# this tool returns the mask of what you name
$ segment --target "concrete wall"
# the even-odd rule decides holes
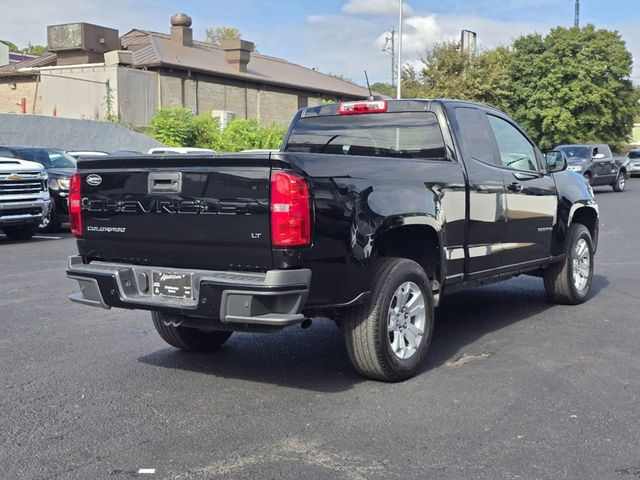
[[[109,81],[112,92],[111,96],[113,104],[112,111],[117,114],[117,66],[105,66],[100,63],[93,66],[83,66],[42,68],[41,73],[41,83],[42,111],[50,116],[55,108],[57,112],[57,116],[65,118],[96,120],[107,120],[106,98],[107,94],[106,82]]]
[[[148,125],[157,108],[157,73],[133,69],[115,65],[96,64],[92,65],[46,68],[41,70],[41,91],[42,105],[40,110],[45,114],[51,115],[55,107],[58,117],[95,120],[107,120],[109,116],[107,105],[107,81],[109,81],[111,104],[111,115],[116,115],[121,123],[136,126]]]
[[[36,77],[24,76],[26,77],[8,78],[4,78],[0,83],[0,113],[21,113],[20,105],[23,97],[26,100],[27,114],[38,114],[42,113],[41,104],[41,94]]]
[[[133,150],[145,152],[150,148],[162,146],[160,143],[145,135],[136,133],[121,125],[108,122],[55,118],[47,116],[0,114],[0,144],[17,144],[52,147],[68,150],[79,149],[112,151],[117,150]]]
[[[0,42],[0,66],[8,65],[9,63],[9,49],[7,45],[2,42]]]
[[[140,126],[148,125],[158,107],[158,92],[157,81],[158,77],[156,72],[137,70],[131,68],[119,67],[117,73],[118,78],[116,90],[117,90],[117,102],[120,122],[127,125]]]

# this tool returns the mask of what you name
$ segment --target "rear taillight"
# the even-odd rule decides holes
[[[309,188],[305,179],[293,173],[282,171],[272,172],[271,181],[271,226],[272,246],[277,247],[288,247],[309,245],[311,240],[311,217]]]
[[[69,189],[69,216],[71,233],[77,236],[82,236],[81,200],[81,178],[79,174],[75,174],[71,177]]]

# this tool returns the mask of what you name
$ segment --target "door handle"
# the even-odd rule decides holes
[[[182,187],[182,172],[150,172],[148,176],[148,190],[149,194],[181,193]]]
[[[523,186],[515,181],[507,186],[507,189],[513,192],[520,192],[523,190]]]

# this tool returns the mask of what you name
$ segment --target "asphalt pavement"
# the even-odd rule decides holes
[[[540,278],[524,277],[447,297],[439,307],[431,351],[425,366],[416,378],[394,385],[359,378],[350,365],[340,333],[330,320],[318,320],[306,331],[296,326],[274,334],[234,334],[224,348],[214,354],[187,354],[168,347],[154,331],[149,313],[89,308],[69,302],[66,296],[76,287],[64,274],[66,256],[75,253],[75,240],[68,234],[39,236],[28,242],[12,242],[0,235],[0,478],[13,479],[282,479],[562,479],[633,480],[640,476],[640,179],[630,179],[627,191],[619,195],[608,188],[595,189],[601,212],[601,233],[591,297],[585,304],[573,307],[548,304]]]

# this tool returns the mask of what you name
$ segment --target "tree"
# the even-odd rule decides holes
[[[405,97],[433,98],[444,97],[464,99],[492,105],[512,115],[544,150],[562,143],[608,143],[617,148],[629,140],[634,118],[639,112],[640,89],[631,82],[632,57],[619,33],[589,26],[583,28],[555,28],[547,35],[534,34],[518,37],[510,47],[500,47],[475,54],[464,53],[457,42],[438,44],[424,56],[422,69],[405,68],[403,75],[403,93]]]
[[[29,42],[27,48],[23,51],[27,54],[40,56],[47,52],[47,47],[42,45],[37,45],[39,44],[34,45]]]
[[[221,46],[223,40],[236,40],[241,39],[242,35],[240,31],[234,27],[230,27],[222,26],[224,27],[208,28],[205,31],[205,41],[215,46]]]
[[[9,51],[12,52],[18,52],[20,51],[16,44],[6,40],[0,40],[3,43],[9,47]]]
[[[34,45],[29,42],[27,48],[21,49],[15,44],[9,41],[4,40],[0,40],[0,41],[8,46],[10,52],[18,53],[22,53],[32,55],[38,55],[38,56],[42,55],[47,51],[47,47],[42,45]]]
[[[435,45],[422,59],[423,67],[418,71],[412,66],[403,69],[403,96],[421,98],[455,98],[489,104],[503,108],[504,98],[508,91],[505,78],[505,62],[509,53],[507,49],[501,48],[476,54],[471,54],[462,50],[459,43],[453,42],[446,42]]]
[[[628,140],[632,130],[634,117],[638,112],[639,93],[630,80],[633,59],[618,31],[597,30],[592,24],[582,28],[555,28],[545,37],[538,35],[521,36],[514,42],[507,67],[510,94],[507,100],[508,110],[537,141],[541,147],[547,149],[561,143],[604,142],[616,147]]]
[[[372,84],[371,85],[371,89],[374,94],[378,93],[395,99],[396,94],[396,90],[395,86],[390,83],[377,82]]]

